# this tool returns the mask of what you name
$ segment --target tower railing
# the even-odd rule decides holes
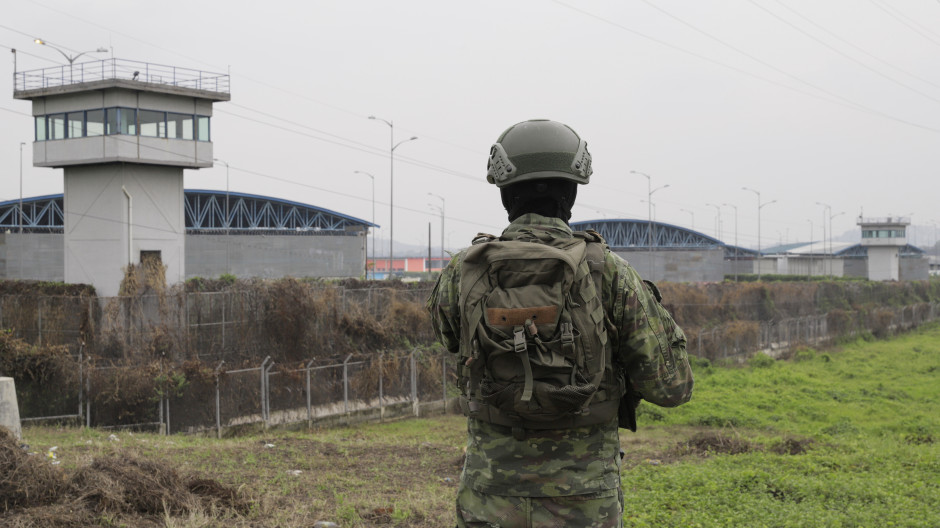
[[[107,80],[123,80],[193,89],[226,94],[230,93],[230,75],[172,66],[123,59],[111,58],[19,72],[14,73],[14,93],[19,92]]]

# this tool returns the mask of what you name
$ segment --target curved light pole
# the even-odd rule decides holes
[[[397,143],[394,142],[394,127],[393,122],[371,115],[367,119],[380,121],[386,124],[390,127],[390,214],[389,237],[389,250],[388,269],[389,273],[388,278],[392,278],[393,274],[393,247],[394,241],[393,237],[394,231],[394,150],[403,143],[410,141],[417,140],[418,136],[413,136],[409,139],[403,140]]]
[[[230,170],[227,162],[217,158],[213,158],[213,160],[226,166],[226,188],[225,211],[225,216],[223,224],[225,229],[226,263],[226,273],[231,273],[230,266],[230,241],[228,237],[230,233],[230,218],[229,197],[230,193],[229,182],[229,174]]]
[[[705,205],[710,207],[714,207],[716,210],[716,220],[715,224],[716,230],[716,238],[720,241],[722,237],[721,232],[721,221],[720,206],[710,203],[706,203]]]
[[[827,249],[826,225],[827,213],[827,209],[829,214],[831,214],[832,210],[830,205],[817,201],[816,204],[823,207],[822,229],[823,229],[823,252],[825,256]],[[824,267],[823,271],[825,271],[825,260],[824,263]],[[831,253],[829,256],[831,260]],[[830,263],[830,270],[831,268],[831,261]],[[830,235],[831,238],[831,232]]]
[[[441,202],[440,210],[441,222],[441,242],[440,257],[441,273],[443,273],[444,265],[444,243],[445,221],[445,208],[446,204],[445,199],[441,196],[435,193],[427,192],[428,196],[437,197]]]
[[[70,66],[70,83],[73,82],[72,69],[74,62],[83,55],[90,53],[104,53],[108,52],[108,48],[100,47],[94,50],[85,51],[73,56],[66,53],[59,48],[50,44],[42,39],[37,38],[33,40],[37,44],[46,46],[59,52],[68,62]]]
[[[832,239],[832,235],[833,231],[832,226],[832,220],[837,217],[846,213],[844,211],[834,214],[830,214],[829,219],[829,242],[830,264],[830,280],[833,276],[832,269],[832,261],[834,258],[834,253]],[[844,267],[842,273],[844,276]]]
[[[23,207],[23,147],[25,146],[25,142],[20,142],[20,149],[19,194],[19,231],[21,235],[23,231],[24,214]]]
[[[760,281],[761,277],[761,209],[766,206],[777,201],[773,200],[765,203],[761,203],[760,192],[756,190],[746,187],[742,187],[742,190],[750,191],[757,195],[758,205],[758,238],[757,261],[757,272],[758,276],[756,280]]]
[[[680,211],[690,214],[691,220],[691,227],[694,231],[695,228],[694,223],[694,212],[683,208],[684,209],[680,209]]]
[[[651,176],[643,172],[632,170],[629,173],[643,175],[648,180],[648,199],[646,200],[648,204],[648,224],[647,228],[648,236],[648,250],[649,260],[648,271],[649,275],[648,280],[653,280],[652,273],[653,260],[652,253],[653,246],[652,239],[652,209],[653,205],[651,200],[652,194],[661,189],[671,186],[668,184],[663,185],[654,189],[651,188]]]
[[[727,203],[723,203],[722,205],[733,208],[734,209],[735,241],[734,260],[735,264],[734,269],[735,282],[737,282],[738,278],[737,261],[738,263],[738,232],[737,209],[736,205]]]
[[[807,219],[810,225],[810,246],[809,259],[808,276],[812,278],[813,272],[813,247],[814,225],[812,219]]]
[[[370,178],[372,190],[372,219],[371,221],[373,225],[372,230],[372,253],[373,271],[372,278],[375,278],[374,268],[375,264],[375,212],[375,179],[373,174],[367,172],[357,170],[353,173],[365,175]],[[368,270],[368,236],[367,238],[367,249],[366,247],[367,260],[365,268],[365,275],[368,280]]]

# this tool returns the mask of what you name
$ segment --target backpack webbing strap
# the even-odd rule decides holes
[[[513,331],[514,337],[513,345],[514,351],[520,358],[523,366],[525,378],[523,392],[520,399],[524,402],[529,402],[532,398],[534,382],[532,370],[526,343],[525,330],[523,326],[516,326]]]

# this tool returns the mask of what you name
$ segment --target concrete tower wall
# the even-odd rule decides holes
[[[140,263],[140,251],[159,251],[161,261],[167,266],[166,279],[170,285],[183,281],[185,258],[184,243],[183,168],[125,163],[67,166],[64,172],[65,194],[64,278],[66,282],[92,284],[101,296],[116,296],[127,263]]]
[[[899,256],[897,247],[885,246],[868,246],[867,250],[868,254],[868,279],[876,281],[899,280]]]

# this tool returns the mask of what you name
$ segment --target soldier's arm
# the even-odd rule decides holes
[[[459,351],[460,331],[459,321],[460,322],[458,302],[459,296],[458,283],[459,279],[460,255],[453,257],[443,271],[429,297],[426,306],[430,314],[432,326],[442,344],[451,352],[455,353]]]
[[[646,400],[654,404],[667,407],[676,406],[689,401],[692,392],[693,378],[687,355],[685,335],[658,300],[653,288],[645,284],[635,270],[615,254],[613,263],[608,259],[608,275],[613,286],[610,297],[612,321],[617,332],[614,347],[615,358],[624,368],[629,377],[633,390]]]

